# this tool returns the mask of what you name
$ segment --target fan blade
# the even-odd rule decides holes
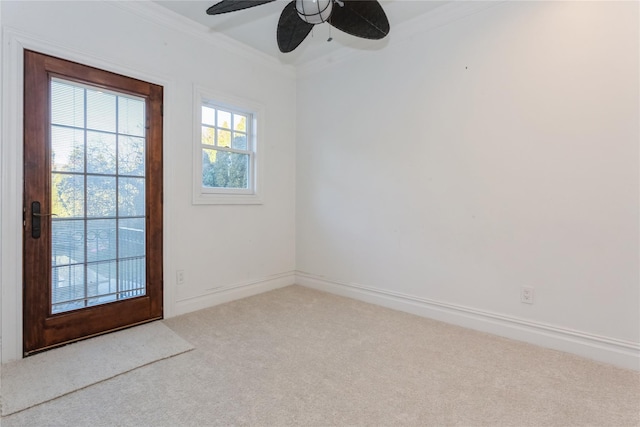
[[[208,8],[206,12],[209,15],[214,15],[236,11],[245,9],[275,1],[276,0],[223,0],[218,3]]]
[[[313,28],[314,24],[310,24],[302,20],[299,16],[296,9],[294,0],[285,7],[279,19],[277,30],[277,40],[280,51],[284,53],[290,52],[300,45]]]
[[[377,0],[342,0],[344,7],[337,2],[334,5],[332,13],[328,21],[331,25],[338,29],[354,36],[369,39],[382,39],[390,32],[390,26],[387,17],[382,7]]]

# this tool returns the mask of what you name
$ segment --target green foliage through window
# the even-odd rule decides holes
[[[248,188],[248,155],[223,151],[203,149],[202,180],[203,186],[213,188]]]
[[[203,188],[246,189],[251,189],[250,178],[252,174],[251,168],[253,152],[249,143],[251,130],[249,125],[251,116],[246,113],[237,112],[207,105],[202,105],[201,135],[202,155],[202,184]]]

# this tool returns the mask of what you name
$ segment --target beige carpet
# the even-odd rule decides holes
[[[217,425],[296,426],[448,426],[638,426],[640,422],[640,374],[587,360],[578,357],[484,334],[297,286],[293,286],[164,321],[177,333],[195,346],[194,350],[132,371],[2,419],[3,427],[26,426],[207,426]]]
[[[0,380],[0,399],[3,417],[56,398],[143,366],[193,349],[193,347],[160,322],[154,322],[72,344],[32,356],[19,361],[2,365]]]

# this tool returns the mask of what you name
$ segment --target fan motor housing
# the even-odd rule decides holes
[[[333,3],[333,0],[296,0],[296,10],[300,18],[304,21],[310,24],[319,24],[327,21],[331,15]]]

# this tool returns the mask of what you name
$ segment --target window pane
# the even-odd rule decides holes
[[[139,257],[120,261],[119,267],[119,299],[129,298],[137,296],[144,295],[146,291],[146,280],[145,257]]]
[[[213,167],[215,163],[217,156],[217,150],[203,149],[202,152],[202,185],[206,187],[216,187],[215,182]]]
[[[84,298],[85,288],[85,265],[71,265],[52,268],[52,312],[56,313],[64,311],[72,310],[84,307],[84,301],[73,301]]]
[[[122,260],[119,265],[119,284],[120,298],[126,298],[144,295],[146,286],[145,267],[145,218],[137,218],[135,219],[124,219],[119,222],[119,254],[120,258],[128,258]]]
[[[118,182],[118,217],[137,216],[145,216],[145,178],[120,178]]]
[[[87,254],[87,262],[98,261],[111,260],[116,258],[116,247],[115,234],[116,220],[112,219],[102,220],[87,220],[86,248]]]
[[[233,115],[234,123],[234,130],[239,131],[246,132],[246,128],[247,118],[245,115],[235,114]]]
[[[224,111],[218,110],[217,125],[220,128],[231,129],[231,123],[232,125],[231,117],[231,113]]]
[[[92,217],[108,217],[116,215],[116,181],[115,177],[94,176],[87,176],[87,216]]]
[[[203,152],[203,171],[202,182],[204,187],[215,188],[227,188],[244,189],[248,188],[248,175],[249,155],[245,154],[232,153],[224,151],[204,149]]]
[[[209,107],[203,106],[202,109],[202,123],[207,125],[214,126],[215,126],[215,109]]]
[[[228,187],[235,188],[248,188],[249,155],[233,153],[229,153],[229,180]]]
[[[84,221],[80,220],[64,220],[60,221],[56,219],[52,221],[52,266],[75,264],[84,262]]]
[[[118,171],[120,175],[128,175],[145,176],[145,166],[144,162],[145,154],[145,142],[144,138],[139,138],[123,136],[119,136],[118,141]]]
[[[87,173],[116,174],[116,138],[115,134],[87,131]]]
[[[145,218],[133,218],[131,219],[123,219],[119,221],[119,233],[118,237],[119,241],[119,256],[122,258],[139,257],[145,255]]]
[[[51,167],[53,171],[84,172],[84,131],[76,129],[55,126],[51,126]]]
[[[231,145],[231,133],[230,131],[222,130],[218,130],[217,135],[217,145],[221,147],[229,148]]]
[[[136,99],[119,96],[118,99],[118,132],[121,133],[136,136],[145,136],[145,103],[143,99]]]
[[[56,214],[57,218],[84,217],[84,176],[75,174],[51,173],[51,212]]]
[[[75,87],[56,80],[52,80],[51,85],[51,123],[56,124],[84,128],[84,89],[80,87]]]
[[[88,89],[86,92],[87,100],[87,128],[89,129],[116,132],[116,96],[112,94],[102,92],[98,90],[92,90]]]
[[[97,303],[102,303],[116,300],[115,293],[117,289],[116,273],[117,266],[116,268],[117,261],[106,261],[106,262],[87,263],[87,297],[101,297],[89,301],[88,305],[94,305]]]
[[[213,128],[203,126],[202,129],[202,139],[201,143],[205,145],[211,145],[211,146],[215,145],[215,129]]]
[[[242,133],[234,132],[234,134],[232,142],[232,147],[235,149],[243,150],[247,150],[247,141],[246,134]]]

